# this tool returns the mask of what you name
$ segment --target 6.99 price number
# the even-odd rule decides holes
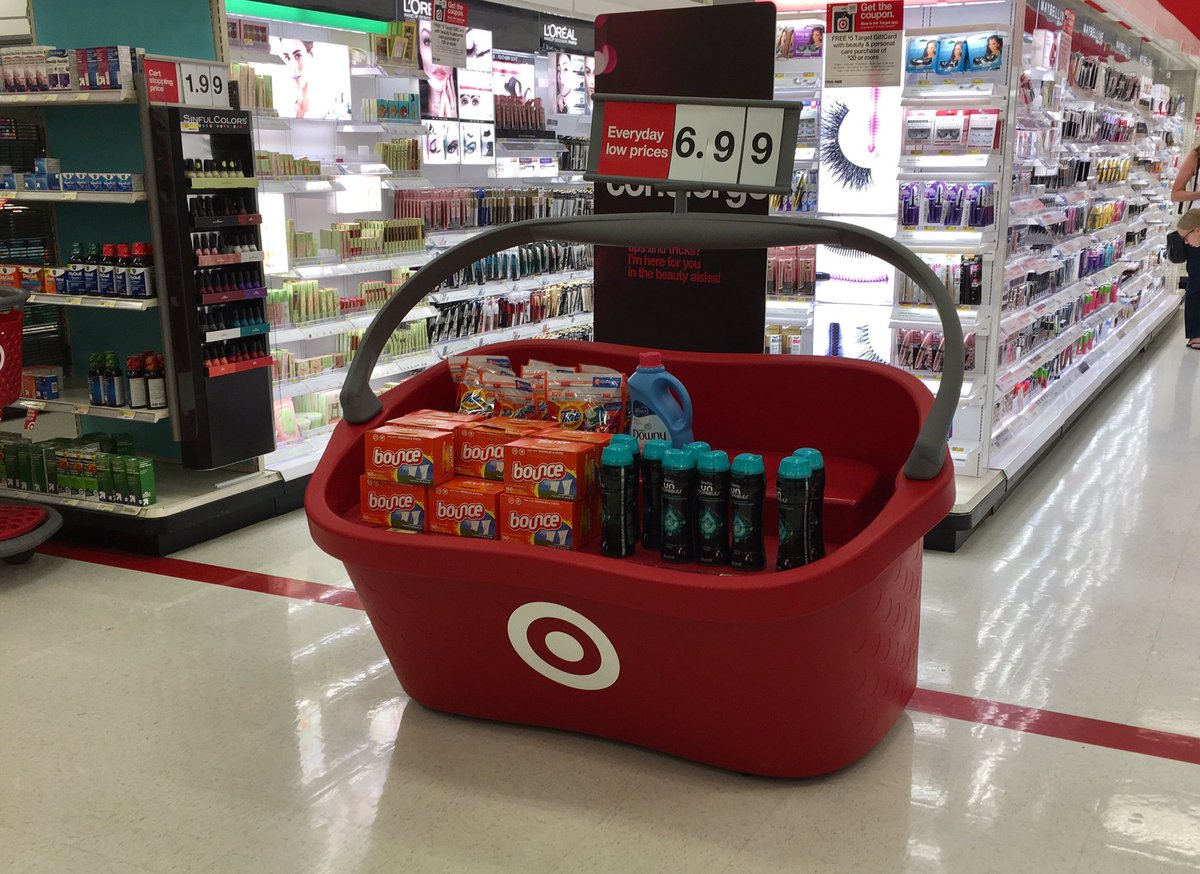
[[[776,184],[779,164],[779,141],[782,133],[784,112],[782,108],[759,108],[679,105],[676,110],[672,156],[669,179],[679,181],[771,186]]]

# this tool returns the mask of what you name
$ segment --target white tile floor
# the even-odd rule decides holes
[[[917,713],[907,714],[878,749],[857,765],[829,778],[791,783],[745,778],[605,741],[444,716],[406,700],[362,612],[38,555],[25,568],[0,570],[0,872],[377,872],[392,871],[991,872],[1184,872],[1200,867],[1200,766]],[[1185,352],[1175,333],[1124,376],[961,553],[926,558],[920,682],[926,688],[1200,736],[1200,356]],[[185,559],[348,586],[342,567],[312,546],[302,515],[295,514],[178,554]]]

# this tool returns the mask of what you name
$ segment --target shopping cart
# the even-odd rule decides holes
[[[921,260],[894,241],[848,224],[803,218],[640,214],[529,221],[487,231],[451,249],[416,273],[376,317],[359,348],[341,395],[344,415],[308,488],[305,508],[318,546],[343,562],[405,691],[428,707],[464,715],[564,729],[617,739],[737,771],[792,778],[829,772],[850,764],[872,750],[897,720],[915,688],[923,537],[952,507],[955,483],[945,441],[959,397],[964,360],[962,331],[948,292]],[[936,399],[912,376],[884,365],[838,358],[663,352],[664,363],[685,383],[695,402],[695,434],[724,450],[762,452],[769,468],[798,446],[815,446],[827,458],[827,557],[800,570],[750,573],[664,564],[649,550],[623,560],[601,557],[597,544],[576,553],[512,543],[390,532],[357,522],[365,431],[420,407],[453,409],[454,389],[445,361],[378,398],[369,389],[370,374],[386,341],[415,303],[458,269],[501,249],[542,240],[627,246],[739,249],[820,243],[853,247],[877,256],[908,273],[936,304],[945,329],[945,366]],[[536,340],[495,344],[480,352],[507,354],[517,366],[534,357],[568,365],[584,362],[633,371],[640,349],[599,343]],[[768,497],[766,530],[776,526],[776,503]],[[768,538],[768,568],[773,566],[775,541]]]
[[[61,516],[52,509],[25,502],[0,500],[0,559],[9,564],[20,564],[29,560],[37,546],[53,535],[62,526]],[[23,308],[28,296],[25,292],[0,287],[0,409],[13,404],[20,396],[22,364],[23,324]]]

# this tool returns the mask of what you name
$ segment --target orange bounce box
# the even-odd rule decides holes
[[[570,550],[580,549],[597,533],[600,525],[600,511],[599,502],[590,498],[578,501],[567,501],[521,496],[505,493],[500,498],[502,540]]]
[[[505,480],[505,446],[525,437],[540,433],[546,426],[544,422],[497,418],[474,422],[459,429],[456,433],[455,472],[458,476],[501,481]]]
[[[613,435],[605,433],[570,430],[557,427],[552,427],[539,432],[538,436],[546,439],[570,441],[584,443],[593,447],[589,462],[592,482],[599,484],[599,474],[603,449],[609,444]]]
[[[422,532],[427,530],[428,490],[425,486],[404,485],[376,482],[363,475],[360,479],[360,513],[362,521],[395,529]]]
[[[534,436],[509,443],[506,449],[505,482],[509,494],[546,498],[562,501],[577,501],[594,491],[595,480],[592,462],[593,445],[587,443],[554,440]]]
[[[501,484],[472,479],[459,478],[432,488],[432,507],[430,513],[429,529],[437,533],[493,540],[499,538],[499,503],[505,487]]]
[[[365,471],[368,478],[378,481],[429,486],[440,484],[453,477],[454,439],[451,432],[390,425],[369,432],[365,441]]]

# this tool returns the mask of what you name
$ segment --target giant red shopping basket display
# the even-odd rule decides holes
[[[718,448],[762,453],[771,472],[779,459],[801,445],[818,448],[827,458],[827,558],[795,571],[747,573],[663,563],[649,550],[623,560],[602,557],[596,544],[578,553],[507,542],[402,534],[358,522],[358,487],[365,432],[386,420],[420,408],[453,408],[454,390],[445,361],[384,395],[381,410],[360,423],[340,423],[309,487],[306,504],[313,536],[322,548],[343,561],[405,691],[428,707],[478,717],[565,729],[613,738],[734,770],[776,776],[814,775],[841,768],[869,752],[895,723],[915,687],[923,536],[953,505],[953,473],[941,429],[940,460],[922,480],[904,472],[934,401],[916,379],[886,366],[844,359],[667,352],[663,361],[686,385],[695,403],[695,433]],[[637,367],[639,349],[605,344],[536,339],[487,347],[519,364],[529,359],[606,365],[628,373]],[[845,244],[860,244],[869,233],[830,223],[790,221],[791,230],[837,227]],[[352,376],[343,395],[348,418],[367,416],[352,397],[371,407]],[[422,286],[402,291],[397,308],[400,318],[418,295]],[[571,232],[557,225],[537,233],[572,240]],[[766,528],[775,527],[775,501],[768,497]],[[473,258],[479,249],[463,244],[461,258]],[[594,228],[574,233],[585,241],[596,236]]]

